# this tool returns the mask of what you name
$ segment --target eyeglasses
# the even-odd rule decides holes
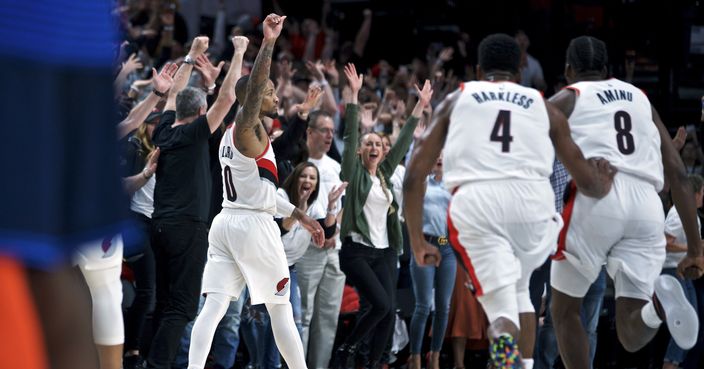
[[[312,129],[320,133],[321,134],[329,134],[334,135],[336,132],[337,131],[333,128],[325,128],[317,127]]]

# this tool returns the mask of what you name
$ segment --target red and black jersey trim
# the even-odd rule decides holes
[[[569,184],[567,197],[562,214],[564,225],[558,237],[558,248],[556,253],[550,259],[558,261],[565,259],[565,255],[567,234],[572,217],[575,200],[577,193],[577,187],[575,181],[571,180]]]
[[[258,172],[260,177],[268,180],[274,184],[277,188],[279,187],[278,172],[275,164],[271,161],[267,159],[263,158],[259,158],[256,162],[258,167]]]

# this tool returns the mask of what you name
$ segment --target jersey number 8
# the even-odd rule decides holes
[[[631,155],[635,150],[634,138],[631,133],[632,127],[632,123],[630,115],[624,111],[617,111],[614,116],[614,126],[617,133],[616,136],[616,140],[618,149],[623,155]]]

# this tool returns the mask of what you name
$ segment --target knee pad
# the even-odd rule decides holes
[[[122,285],[119,278],[120,272],[120,267],[101,270],[83,271],[90,290],[93,309],[93,322],[94,340],[97,345],[111,346],[124,344],[124,328],[122,310]]]

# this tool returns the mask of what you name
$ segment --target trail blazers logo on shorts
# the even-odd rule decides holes
[[[112,247],[113,245],[113,237],[108,237],[103,240],[101,244],[101,248],[103,252],[102,258],[104,259],[107,258],[111,257],[115,254],[117,247]]]
[[[288,292],[289,288],[289,278],[284,278],[278,282],[276,286],[277,293],[276,291],[275,295],[279,296],[283,296]]]

